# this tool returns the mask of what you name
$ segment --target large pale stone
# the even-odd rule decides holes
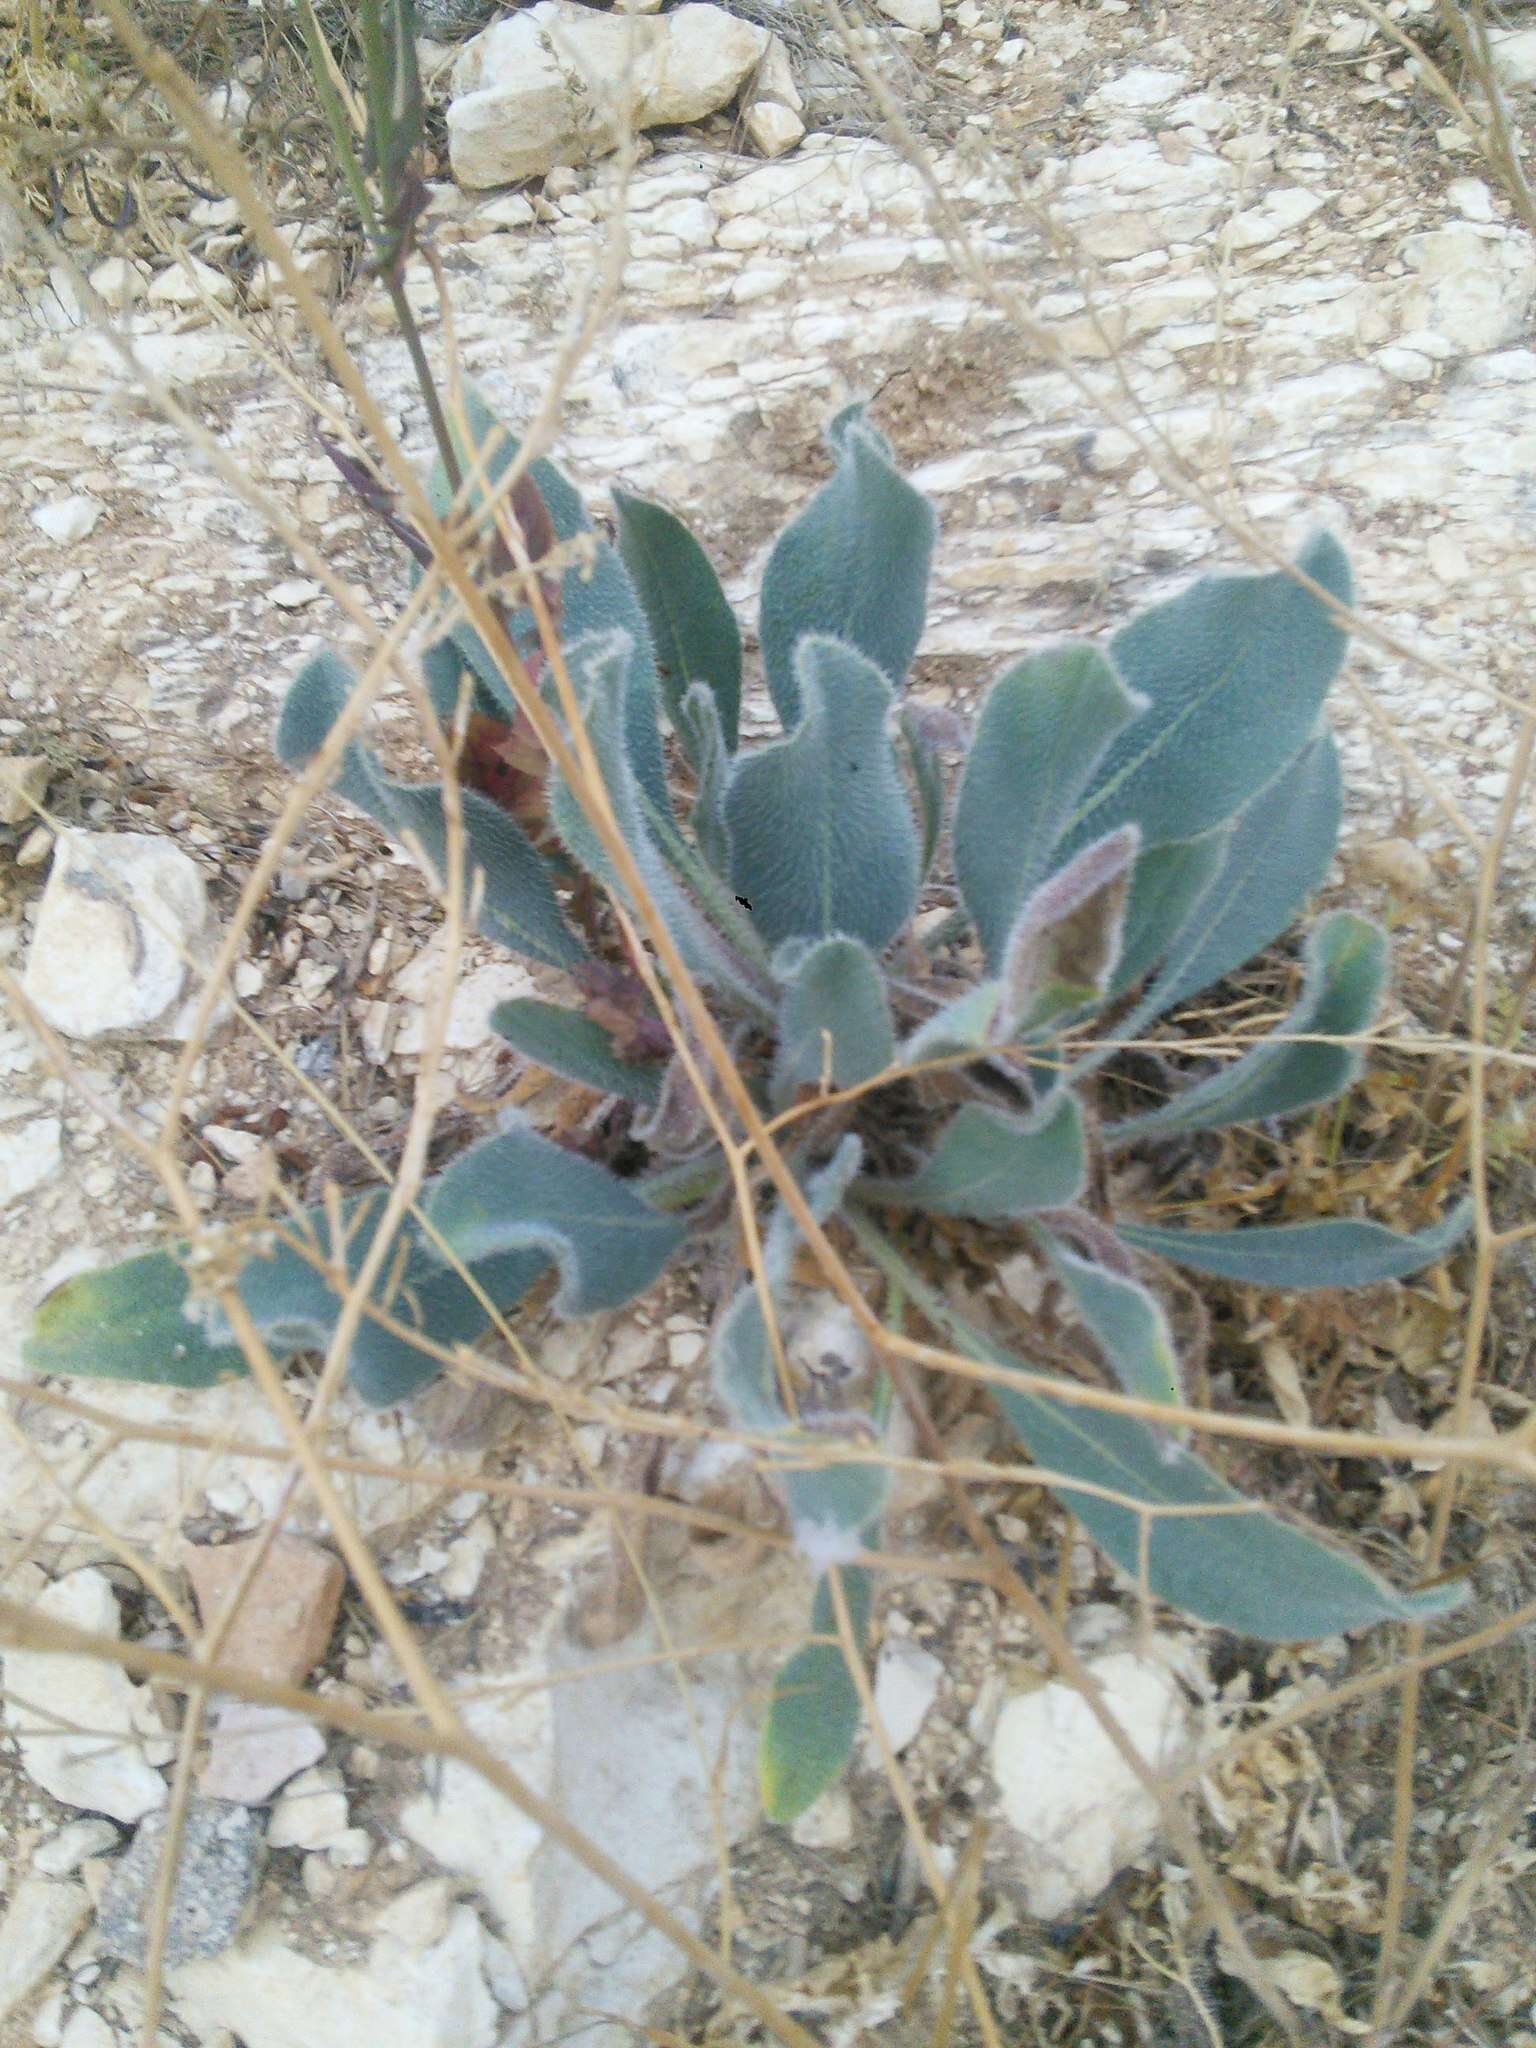
[[[26,2000],[66,1952],[89,1913],[89,1897],[80,1885],[30,1876],[17,1885],[0,1922],[0,2022]]]
[[[1053,1681],[1005,1702],[992,1740],[991,1767],[1000,1794],[1002,1815],[1014,1836],[996,1841],[999,1866],[1021,1890],[1029,1911],[1042,1920],[1067,1919],[1088,1905],[1121,1869],[1150,1846],[1160,1821],[1157,1805],[1104,1732],[1080,1693],[1067,1682]],[[1091,1659],[1088,1668],[1102,1690],[1105,1704],[1152,1769],[1167,1769],[1187,1753],[1190,1715],[1178,1682],[1163,1663],[1128,1650]]]
[[[1440,229],[1407,237],[1400,253],[1417,278],[1404,290],[1398,309],[1404,330],[1427,329],[1444,337],[1458,352],[1479,353],[1502,346],[1522,336],[1536,286],[1536,254],[1526,233],[1461,221]]]
[[[497,2011],[482,1974],[483,1932],[472,1908],[453,1910],[444,1939],[424,1949],[381,1934],[362,1965],[325,1967],[284,1941],[278,1929],[265,1926],[217,1957],[172,1970],[166,1981],[176,2012],[200,2040],[223,2039],[236,2032],[247,2048],[490,2048],[497,2037]]]
[[[60,839],[37,918],[22,985],[47,1022],[71,1038],[86,1039],[111,1031],[142,1028],[177,1037],[184,1027],[177,1013],[188,979],[186,956],[206,945],[209,911],[203,876],[193,861],[167,840],[141,834],[69,833]]]
[[[119,1666],[109,1661],[33,1650],[9,1649],[4,1653],[5,1719],[18,1744],[23,1768],[34,1781],[62,1803],[105,1814],[125,1823],[139,1820],[166,1802],[166,1782],[147,1764],[132,1717],[136,1690]],[[103,1573],[90,1566],[70,1574],[42,1590],[30,1605],[40,1614],[101,1635],[118,1638],[121,1627],[115,1592]]]
[[[942,26],[942,11],[941,0],[876,0],[878,11],[888,19],[900,26],[924,35],[938,33]]]
[[[454,94],[447,115],[452,166],[460,184],[476,188],[508,183],[601,155],[617,146],[628,118],[639,128],[694,121],[726,104],[756,68],[768,45],[767,31],[700,0],[653,18],[601,13],[565,0],[541,0],[488,28],[465,45],[454,68]]]
[[[734,1840],[755,1817],[751,1726],[741,1712],[740,1677],[719,1665],[690,1684],[691,1720],[673,1674],[664,1664],[608,1668],[601,1657],[578,1676],[567,1667],[554,1685],[538,1685],[546,1667],[532,1660],[515,1675],[534,1689],[466,1701],[463,1719],[474,1734],[617,1860],[636,1881],[696,1927],[715,1869],[716,1825]],[[404,1808],[403,1830],[447,1868],[475,1881],[494,1912],[530,1994],[540,2040],[560,2038],[579,2027],[590,2048],[629,2048],[631,2027],[591,2025],[598,2010],[636,2019],[679,1975],[677,1954],[634,1917],[602,1882],[575,1864],[497,1791],[464,1765],[449,1759],[432,1789]],[[569,1650],[550,1649],[549,1664],[569,1663]]]
[[[61,1162],[61,1122],[56,1118],[41,1118],[18,1126],[0,1129],[0,1208],[35,1190],[56,1172]]]

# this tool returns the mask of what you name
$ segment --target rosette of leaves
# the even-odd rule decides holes
[[[1450,1590],[1401,1591],[1315,1531],[1241,1496],[1157,1410],[1183,1400],[1166,1270],[1285,1289],[1358,1287],[1413,1273],[1448,1253],[1466,1228],[1462,1209],[1414,1235],[1358,1217],[1200,1230],[1113,1213],[1120,1165],[1193,1133],[1284,1118],[1335,1097],[1353,1079],[1387,979],[1386,941],[1370,921],[1338,911],[1311,930],[1295,1007],[1272,1034],[1144,1107],[1115,1112],[1114,1049],[1244,966],[1286,931],[1328,871],[1340,823],[1340,768],[1323,709],[1346,643],[1330,602],[1351,595],[1341,547],[1318,534],[1289,572],[1205,577],[1096,644],[1054,645],[1013,663],[986,695],[957,773],[903,689],[923,631],[935,515],[857,406],[830,427],[831,476],[777,538],[763,575],[757,635],[777,736],[742,741],[743,639],[700,542],[660,503],[615,491],[615,542],[598,533],[563,475],[536,460],[510,496],[616,822],[652,902],[713,1009],[814,1215],[887,1276],[946,1343],[993,1369],[995,1400],[1093,1540],[1151,1594],[1205,1621],[1277,1641],[1443,1612]],[[644,996],[605,901],[623,892],[578,795],[530,753],[527,719],[475,629],[450,620],[425,652],[427,687],[460,755],[468,901],[482,931],[565,981],[571,999],[504,1003],[495,1027],[521,1055],[622,1105],[625,1173],[512,1122],[463,1153],[425,1192],[374,1285],[349,1360],[364,1400],[399,1401],[553,1268],[564,1315],[617,1307],[648,1289],[671,1257],[730,1226],[725,1174],[709,1113]],[[762,1265],[721,1308],[710,1357],[720,1403],[775,1468],[798,1544],[819,1575],[815,1637],[781,1673],[762,1739],[764,1803],[780,1819],[801,1811],[844,1767],[858,1720],[858,1697],[832,1624],[835,1571],[856,1630],[866,1627],[871,1586],[858,1563],[883,1515],[888,1391],[867,1326],[813,1311],[790,1213],[773,1203],[761,1214]],[[173,1250],[67,1281],[41,1307],[27,1349],[35,1367],[203,1384],[242,1367],[231,1329]],[[987,1227],[1033,1255],[1086,1368],[1138,1401],[1134,1413],[1090,1408],[1041,1390],[1042,1360],[967,1323],[913,1262],[924,1216]],[[243,1246],[239,1299],[275,1352],[323,1346],[373,1236],[383,1197],[370,1193]],[[360,740],[343,752],[336,788],[440,874],[446,833],[443,790],[393,779]],[[491,507],[516,445],[472,392],[456,514],[494,568],[510,566]],[[321,748],[354,683],[339,659],[322,654],[292,684],[277,750],[296,765]],[[551,709],[560,703],[524,604],[502,613]]]

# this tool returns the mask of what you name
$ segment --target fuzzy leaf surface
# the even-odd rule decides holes
[[[1002,970],[1006,996],[998,1027],[1007,1037],[1044,1020],[1095,1002],[1104,992],[1119,956],[1124,907],[1140,838],[1136,826],[1123,826],[1087,847],[1030,894],[1008,939]]]
[[[246,1360],[237,1345],[212,1343],[201,1320],[186,1315],[190,1286],[182,1263],[168,1252],[154,1251],[69,1277],[51,1290],[39,1305],[21,1347],[23,1360],[32,1371],[201,1388],[247,1373]]]
[[[721,733],[730,752],[736,748],[741,685],[742,649],[739,626],[703,547],[685,523],[660,504],[614,487],[611,494],[617,518],[619,551],[650,626],[665,702],[675,725],[680,705],[691,684],[706,684],[718,707]]]
[[[919,885],[919,855],[915,827],[886,727],[893,693],[877,667],[849,646],[822,637],[802,640],[796,658],[803,715],[790,737],[755,749],[739,760],[725,798],[725,815],[732,847],[732,888],[749,903],[753,923],[769,943],[845,933],[879,952],[903,926],[914,908]]]
[[[1113,1376],[1124,1392],[1144,1399],[1176,1404],[1183,1399],[1178,1357],[1165,1312],[1151,1292],[1132,1277],[1119,1274],[1051,1240],[1049,1250],[1051,1266],[1065,1286]]]
[[[1159,963],[1185,927],[1197,903],[1215,879],[1226,856],[1230,831],[1225,827],[1192,841],[1173,841],[1140,852],[1131,878],[1122,927],[1120,955],[1108,987],[1111,999],[1131,989]]]
[[[803,716],[802,675],[796,657],[805,636],[831,636],[855,648],[882,673],[893,691],[901,687],[923,631],[929,569],[936,526],[932,505],[896,470],[886,441],[855,406],[838,415],[827,436],[836,459],[835,473],[779,536],[765,568],[760,604],[760,638],[767,684],[785,732],[793,732]]]
[[[1276,778],[1306,744],[1343,657],[1347,637],[1324,605],[1284,570],[1270,574],[1203,577],[1178,597],[1140,613],[1111,639],[1112,655],[1130,686],[1148,700],[1148,710],[1113,743],[1071,821],[1074,847],[1128,820],[1140,825],[1146,845],[1193,838],[1225,821]],[[1296,566],[1345,604],[1353,590],[1347,558],[1334,537],[1320,532],[1303,549]]]
[[[1337,750],[1326,730],[1309,745],[1290,768],[1240,815],[1232,827],[1223,863],[1166,953],[1163,966],[1122,1035],[1135,1036],[1141,1022],[1160,1016],[1254,958],[1288,927],[1301,905],[1325,880],[1337,841],[1342,805]]]
[[[1112,1560],[1161,1600],[1200,1619],[1267,1642],[1306,1641],[1390,1620],[1429,1620],[1458,1606],[1463,1588],[1444,1586],[1403,1593],[1310,1528],[1251,1503],[1166,1429],[1124,1415],[1067,1406],[1042,1394],[999,1385],[992,1394],[1038,1464],[1057,1476],[1050,1488]],[[952,1312],[929,1288],[913,1285],[911,1296],[960,1349],[982,1362],[1014,1370],[1022,1363]],[[1081,1491],[1074,1480],[1123,1494],[1131,1505]],[[1169,1516],[1158,1509],[1221,1509],[1211,1514]]]
[[[459,790],[465,841],[466,894],[472,902],[479,895],[478,928],[488,937],[545,964],[570,967],[586,959],[585,951],[566,925],[555,897],[549,868],[513,818],[474,790]],[[444,874],[448,829],[441,785],[405,785],[386,776],[369,750],[356,740],[345,748],[336,779],[337,792],[399,840],[411,840],[439,880]],[[275,744],[280,758],[290,766],[302,766],[321,749],[356,682],[350,668],[329,652],[313,658],[296,676],[285,698]]]
[[[1118,1145],[1150,1135],[1261,1121],[1329,1100],[1355,1080],[1363,1060],[1355,1045],[1295,1042],[1307,1036],[1350,1038],[1367,1032],[1378,1010],[1386,982],[1388,948],[1384,934],[1372,922],[1344,911],[1323,918],[1308,938],[1306,981],[1299,1001],[1273,1035],[1226,1068],[1181,1093],[1169,1103],[1116,1124],[1104,1133],[1106,1142]]]
[[[839,1089],[855,1086],[890,1066],[895,1054],[894,1034],[884,978],[868,949],[855,939],[834,937],[816,943],[803,953],[788,983],[780,1009],[774,1095],[779,1104],[789,1103],[801,1087]]]
[[[597,1163],[560,1147],[521,1122],[461,1154],[436,1181],[423,1208],[444,1241],[467,1264],[515,1251],[536,1250],[559,1267],[561,1284],[555,1306],[560,1314],[577,1315],[618,1307],[648,1289],[685,1236],[685,1225],[646,1206],[625,1183]]]
[[[811,1632],[834,1637],[834,1641],[808,1644],[789,1658],[778,1673],[759,1741],[759,1786],[764,1813],[769,1820],[787,1826],[841,1777],[851,1755],[860,1724],[861,1698],[846,1665],[829,1588],[824,1577],[818,1584],[811,1612]],[[871,1601],[869,1573],[857,1568],[843,1568],[842,1586],[855,1638],[862,1647],[867,1639]]]
[[[1073,643],[1032,656],[1004,674],[989,693],[980,716],[959,789],[953,828],[955,868],[962,895],[979,934],[989,963],[996,969],[1026,899],[1047,873],[1054,850],[1091,775],[1112,741],[1136,718],[1144,704],[1102,652]]]
[[[930,1158],[910,1178],[870,1178],[860,1182],[859,1193],[866,1201],[914,1206],[928,1211],[988,1221],[1002,1221],[1070,1204],[1081,1191],[1085,1170],[1084,1136],[1078,1103],[1070,1091],[1058,1090],[1035,1116],[1027,1119],[974,1101],[963,1104],[946,1125]]]
[[[538,1066],[585,1087],[651,1107],[658,1101],[664,1068],[658,1061],[622,1059],[615,1051],[612,1035],[593,1019],[559,1005],[534,998],[516,998],[496,1006],[489,1017],[492,1028],[511,1045]]]
[[[1207,1275],[1270,1287],[1298,1290],[1360,1287],[1409,1276],[1447,1256],[1467,1234],[1472,1214],[1470,1202],[1461,1202],[1435,1224],[1417,1233],[1401,1233],[1368,1220],[1338,1219],[1289,1225],[1251,1226],[1233,1230],[1184,1230],[1120,1222],[1117,1234],[1137,1248]]]

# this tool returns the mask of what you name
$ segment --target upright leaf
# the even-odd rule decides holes
[[[677,730],[696,772],[697,786],[690,821],[694,839],[713,872],[724,878],[730,871],[730,838],[725,816],[725,799],[733,769],[733,759],[722,730],[717,700],[707,685],[698,682],[689,687],[675,715]]]
[[[1081,1191],[1086,1168],[1081,1114],[1075,1096],[1059,1089],[1035,1115],[1026,1119],[977,1102],[964,1103],[946,1125],[933,1152],[915,1174],[905,1179],[868,1177],[858,1185],[862,1199],[987,1221],[1003,1221],[1070,1204]]]
[[[1470,1201],[1450,1209],[1439,1223],[1409,1235],[1366,1220],[1338,1219],[1290,1225],[1251,1226],[1224,1230],[1176,1229],[1122,1221],[1117,1232],[1130,1245],[1207,1275],[1276,1288],[1301,1290],[1361,1287],[1408,1276],[1444,1258],[1465,1237],[1473,1216]]]
[[[720,729],[730,752],[737,744],[742,662],[741,632],[705,551],[687,526],[664,506],[616,488],[611,493],[616,513],[620,554],[649,621],[667,710],[687,746],[687,736],[677,717],[690,684],[706,684],[718,708]]]
[[[1098,1000],[1105,991],[1119,955],[1124,908],[1139,839],[1135,826],[1124,826],[1086,848],[1030,894],[1007,942],[1002,977],[1006,994],[997,1027],[1005,1037]]]
[[[811,1632],[834,1640],[807,1644],[787,1661],[777,1676],[759,1743],[759,1783],[764,1813],[769,1820],[786,1826],[796,1819],[843,1775],[859,1729],[861,1701],[837,1635],[837,1620],[825,1576],[818,1583],[811,1614]],[[868,1634],[871,1592],[868,1572],[855,1568],[842,1569],[842,1586],[856,1641],[862,1646]]]
[[[1116,1032],[1121,1040],[1134,1040],[1158,1017],[1250,960],[1284,930],[1301,904],[1327,874],[1339,828],[1341,799],[1337,754],[1330,734],[1323,730],[1274,784],[1244,810],[1226,834],[1220,865],[1164,952],[1162,967]],[[1076,1065],[1079,1075],[1112,1057],[1112,1048],[1098,1048]]]
[[[1141,850],[1132,873],[1122,927],[1120,954],[1108,986],[1111,999],[1133,988],[1152,968],[1156,967],[1184,929],[1199,900],[1210,887],[1226,856],[1231,828],[1223,827],[1196,840],[1171,842]]]
[[[1070,846],[1078,846],[1123,822],[1137,822],[1147,845],[1194,838],[1224,821],[1273,781],[1306,745],[1345,650],[1346,636],[1325,605],[1284,570],[1269,574],[1202,578],[1177,598],[1142,612],[1113,636],[1112,652],[1129,685],[1149,700],[1146,712],[1114,742],[1072,818]],[[1345,605],[1351,600],[1351,580],[1346,556],[1333,536],[1319,532],[1302,551],[1296,566]]]
[[[563,635],[570,640],[617,632],[625,636],[626,655],[616,689],[623,708],[623,737],[627,754],[648,807],[660,822],[670,817],[658,718],[658,683],[648,618],[616,549],[596,535],[579,493],[552,463],[537,457],[526,470],[558,542],[586,541],[560,576],[560,597]],[[471,532],[495,554],[497,547],[487,488],[498,484],[520,455],[520,442],[502,424],[476,387],[466,384],[461,392],[467,434],[453,428],[459,459],[468,478],[460,505]],[[451,634],[466,661],[504,700],[508,694],[497,665],[473,627],[462,621]],[[445,515],[454,497],[441,462],[432,471],[428,493],[439,516]],[[532,615],[523,608],[512,619],[513,638],[525,647],[532,645]]]
[[[1078,1255],[1048,1236],[1050,1262],[1091,1333],[1111,1373],[1126,1393],[1148,1400],[1177,1404],[1182,1398],[1181,1376],[1177,1354],[1164,1309],[1150,1291],[1133,1278]]]
[[[1029,894],[1045,876],[1058,841],[1087,782],[1111,741],[1142,711],[1144,703],[1101,652],[1085,645],[1064,645],[1030,657],[1006,673],[990,691],[980,715],[958,794],[953,830],[956,876],[991,966],[998,967],[1010,933]]]
[[[853,647],[882,672],[892,689],[900,689],[920,639],[925,619],[927,582],[936,523],[931,505],[895,468],[887,443],[856,405],[839,414],[828,435],[836,460],[835,474],[779,536],[765,569],[760,606],[760,638],[768,687],[786,734],[799,726],[803,708],[797,650],[806,636],[837,638]]]
[[[773,1079],[774,1099],[781,1104],[790,1102],[801,1087],[837,1090],[855,1086],[887,1068],[894,1058],[894,1036],[884,978],[868,950],[855,939],[833,936],[804,950],[787,984],[779,1015],[778,1050]]]
[[[711,1371],[720,1398],[738,1425],[751,1430],[774,1431],[791,1429],[793,1420],[783,1399],[756,1284],[749,1280],[740,1287],[717,1326],[711,1349]],[[843,1138],[828,1164],[807,1177],[804,1191],[812,1215],[822,1223],[838,1208],[863,1158],[860,1141],[851,1136]],[[771,1295],[777,1301],[787,1283],[800,1232],[789,1211],[780,1205],[774,1211],[763,1241],[763,1264]]]
[[[848,934],[878,952],[902,927],[913,909],[919,885],[917,836],[886,726],[893,693],[879,670],[854,649],[829,639],[802,639],[796,658],[804,714],[790,737],[756,749],[739,760],[725,798],[725,814],[733,854],[732,887],[748,903],[754,925],[772,945],[788,938]]]
[[[1329,1100],[1352,1082],[1363,1060],[1357,1045],[1305,1042],[1307,1037],[1351,1039],[1367,1031],[1378,1009],[1386,980],[1387,942],[1377,926],[1357,916],[1341,911],[1321,921],[1308,939],[1306,978],[1301,998],[1274,1034],[1232,1064],[1185,1090],[1165,1105],[1126,1119],[1105,1131],[1106,1141],[1117,1146],[1146,1136],[1265,1120]]]
[[[475,790],[460,789],[459,796],[465,843],[466,899],[478,905],[478,927],[487,936],[544,964],[571,967],[588,957],[566,925],[555,898],[549,868],[514,819]],[[405,785],[386,776],[369,750],[354,740],[345,749],[335,783],[339,793],[396,838],[409,841],[441,883],[446,873],[447,822],[441,785]],[[319,751],[356,683],[351,671],[335,656],[326,652],[307,663],[291,684],[279,721],[275,750],[286,764],[300,767]]]

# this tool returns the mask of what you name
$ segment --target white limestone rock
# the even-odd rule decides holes
[[[190,255],[170,265],[156,276],[148,288],[147,302],[189,312],[233,305],[237,296],[233,280],[223,272]]]
[[[87,538],[95,528],[105,508],[101,501],[87,494],[76,493],[35,506],[30,514],[32,524],[57,545],[69,545]]]
[[[924,35],[938,34],[942,26],[942,0],[875,0],[878,12],[902,28]]]
[[[51,765],[46,756],[0,756],[0,826],[31,825],[36,817],[35,805],[45,796],[51,776]]]
[[[169,1038],[184,1036],[187,1020],[181,1009],[188,982],[187,956],[207,952],[211,936],[208,900],[201,870],[170,841],[144,834],[70,832],[60,839],[37,916],[23,980],[24,989],[48,1023],[71,1038],[90,1039],[107,1032],[136,1029]]]
[[[1217,219],[1234,178],[1233,167],[1222,158],[1196,153],[1183,165],[1169,163],[1153,138],[1138,138],[1130,141],[1105,144],[1073,160],[1065,185],[1053,202],[1060,218],[1073,228],[1086,253],[1103,261],[1124,260],[1180,242],[1197,240]]]
[[[1494,72],[1499,83],[1509,89],[1521,89],[1536,86],[1536,29],[1518,29],[1506,30],[1490,29],[1488,39]]]
[[[874,1685],[875,1705],[890,1746],[898,1756],[914,1741],[937,1695],[944,1671],[940,1659],[907,1637],[893,1637],[884,1642],[876,1662]]]
[[[1074,1917],[1102,1892],[1117,1872],[1146,1851],[1160,1822],[1156,1804],[1104,1733],[1079,1691],[1064,1681],[1052,1681],[1007,1700],[1000,1713],[991,1744],[991,1766],[1007,1831],[995,1838],[998,1874],[1020,1891],[1028,1911],[1043,1921]],[[1153,1770],[1169,1769],[1187,1754],[1191,1739],[1190,1712],[1178,1682],[1163,1661],[1123,1649],[1089,1660],[1088,1668],[1102,1690],[1107,1707]]]
[[[1463,221],[1406,238],[1400,253],[1415,277],[1399,299],[1399,316],[1405,329],[1426,328],[1444,337],[1459,353],[1479,353],[1506,345],[1522,336],[1536,287],[1536,256],[1525,233]]]
[[[60,1166],[62,1127],[59,1118],[45,1117],[17,1126],[0,1128],[0,1209],[30,1193],[50,1179]]]
[[[16,1885],[0,1922],[0,2022],[4,2022],[32,1993],[64,1955],[89,1914],[90,1900],[79,1884],[56,1882],[45,1877],[29,1876]]]
[[[1135,112],[1162,107],[1177,99],[1186,91],[1188,81],[1184,73],[1140,65],[1109,81],[1090,96],[1086,104],[1091,111]]]
[[[763,100],[754,104],[745,117],[745,129],[749,140],[762,157],[772,159],[784,155],[802,140],[806,132],[805,125],[798,114],[790,108],[773,101]]]
[[[604,1669],[601,1657],[578,1679],[466,1701],[464,1719],[473,1733],[622,1864],[632,1877],[697,1928],[713,1877],[717,1823],[734,1841],[754,1820],[753,1737],[735,1676],[719,1667],[691,1686],[691,1723],[666,1665]],[[593,2048],[623,2048],[628,2030],[590,2027],[594,2009],[641,2019],[649,2002],[678,1980],[677,1954],[617,1902],[604,1884],[578,1867],[490,1785],[456,1760],[447,1761],[434,1788],[406,1806],[401,1817],[405,1832],[445,1867],[473,1880],[494,1912],[538,2020],[531,2037],[554,2039],[581,2025]],[[536,1680],[548,1667],[542,1656],[505,1677]],[[615,1728],[627,1730],[626,1741],[614,1743]],[[569,1661],[563,1648],[548,1661]]]
[[[541,0],[484,30],[465,45],[456,62],[447,117],[452,168],[461,185],[476,188],[505,184],[599,156],[618,146],[629,108],[638,128],[694,121],[727,104],[757,67],[767,49],[768,31],[701,0],[652,18],[600,13],[567,0]]]
[[[137,1821],[166,1803],[165,1780],[148,1765],[134,1722],[135,1687],[114,1662],[14,1647],[4,1652],[5,1719],[18,1744],[23,1770],[61,1803],[108,1815],[124,1824]],[[115,1591],[101,1570],[86,1566],[45,1587],[30,1604],[36,1613],[102,1635],[120,1637],[121,1624]]]
[[[386,1934],[378,1936],[363,1964],[328,1968],[285,1942],[277,1928],[265,1925],[218,1956],[168,1972],[167,1986],[176,2014],[200,2040],[227,2039],[233,2033],[252,2048],[436,2048],[491,2048],[497,2037],[497,2011],[482,1972],[483,1931],[471,1907],[453,1910],[442,1940],[423,1950]]]

